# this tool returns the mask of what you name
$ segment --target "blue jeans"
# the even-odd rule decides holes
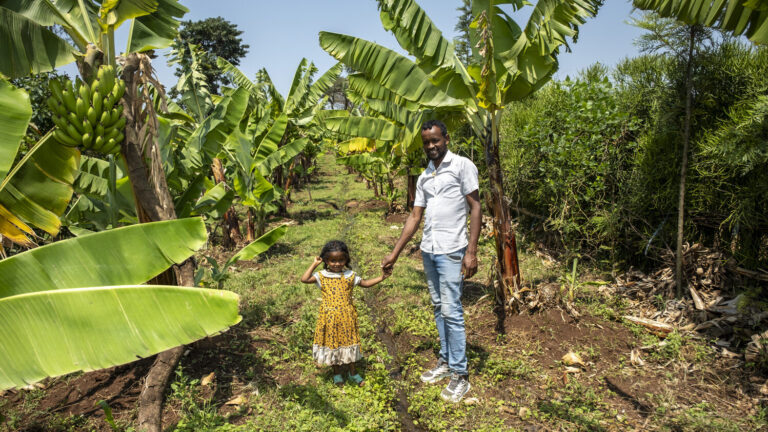
[[[462,262],[466,247],[457,251],[447,254],[434,254],[422,252],[422,257],[432,304],[433,304],[435,321],[440,339],[440,356],[442,360],[447,362],[450,370],[467,376],[466,336],[462,304],[461,299],[463,284],[463,279],[461,273]]]

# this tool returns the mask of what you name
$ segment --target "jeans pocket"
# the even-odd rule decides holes
[[[449,260],[455,263],[461,263],[463,259],[463,254],[447,254],[446,257]]]

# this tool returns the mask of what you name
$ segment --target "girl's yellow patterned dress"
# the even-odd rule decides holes
[[[323,270],[314,274],[316,280],[322,291],[322,302],[318,316],[313,345],[313,358],[319,365],[336,365],[352,363],[361,359],[357,314],[353,304],[352,293],[353,289],[361,280],[351,269],[342,274]]]

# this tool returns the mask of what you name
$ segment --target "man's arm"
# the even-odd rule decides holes
[[[462,273],[465,279],[471,278],[477,271],[478,264],[476,255],[479,236],[481,228],[482,216],[478,189],[465,196],[470,208],[470,218],[469,243],[462,264]]]
[[[406,220],[400,237],[397,241],[391,253],[384,258],[381,263],[381,267],[385,269],[392,268],[406,244],[409,242],[419,227],[424,211],[424,207],[415,206]]]

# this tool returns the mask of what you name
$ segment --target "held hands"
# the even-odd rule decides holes
[[[467,252],[464,256],[462,263],[461,273],[464,279],[469,279],[477,272],[478,264],[476,255],[473,253]]]
[[[389,254],[383,258],[381,262],[381,266],[382,270],[389,270],[390,275],[396,260],[396,256],[392,255],[394,254]]]
[[[383,267],[382,270],[382,280],[386,279],[392,275],[393,270],[392,266],[388,267]]]

